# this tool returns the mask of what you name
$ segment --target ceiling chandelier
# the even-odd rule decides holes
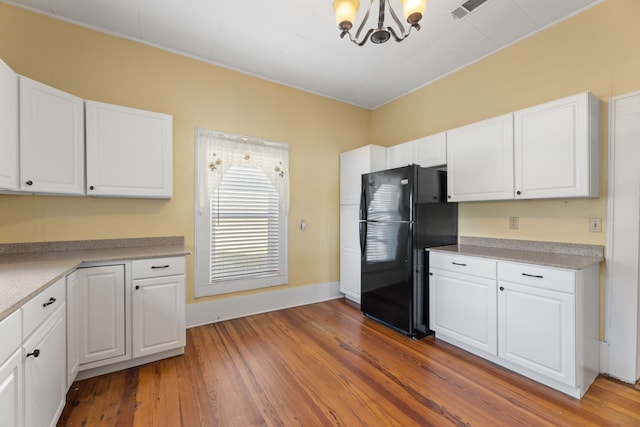
[[[370,0],[369,6],[359,27],[354,37],[351,32],[356,16],[360,4],[359,0],[334,0],[333,7],[336,16],[336,20],[341,31],[340,37],[343,38],[348,34],[350,40],[359,46],[364,45],[369,39],[373,43],[379,44],[384,43],[392,37],[398,42],[404,40],[410,33],[412,28],[420,30],[419,21],[422,19],[427,0],[400,0],[406,21],[409,25],[408,30],[405,30],[404,26],[390,3],[389,6],[389,12],[394,21],[397,26],[397,30],[390,26],[385,27],[384,23],[386,4],[386,0],[379,0],[378,23],[377,27],[368,29],[362,39],[360,36],[373,9],[375,0]]]

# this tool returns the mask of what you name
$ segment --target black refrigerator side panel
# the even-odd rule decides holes
[[[438,246],[453,245],[457,243],[458,203],[447,203],[447,188],[446,172],[430,169],[419,169],[417,182],[415,212],[415,234],[414,261],[415,265],[414,288],[414,298],[413,319],[416,335],[425,335],[431,333],[429,325],[429,291],[428,258],[425,263],[424,248]]]

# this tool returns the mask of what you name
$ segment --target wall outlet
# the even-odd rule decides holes
[[[600,218],[589,218],[589,232],[595,233],[599,233],[602,232],[602,219]]]
[[[519,229],[519,217],[510,217],[509,220],[509,228],[511,229],[515,229],[515,230]]]

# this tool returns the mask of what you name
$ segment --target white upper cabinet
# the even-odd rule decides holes
[[[454,129],[447,132],[446,141],[448,180],[448,201],[468,201],[513,199],[514,195],[513,166],[513,113],[504,115]]]
[[[443,166],[447,164],[446,151],[446,135],[445,131],[440,133],[428,136],[412,141],[413,157],[412,163],[425,167]]]
[[[21,191],[37,193],[51,193],[73,195],[85,195],[84,143],[84,101],[80,98],[22,76],[20,76],[20,187]]]
[[[19,139],[19,135],[18,131],[19,127],[18,114],[19,103],[18,76],[0,59],[0,169],[0,189],[17,190],[19,187],[19,159],[18,155]]]
[[[171,198],[173,186],[173,124],[171,115],[152,112],[92,101],[86,101],[87,187],[87,195],[94,196],[156,198]]]
[[[360,198],[362,178],[362,174],[382,170],[386,168],[386,151],[385,147],[373,145],[368,145],[348,152],[341,153],[340,160],[340,201],[341,205],[356,204],[360,204]]]
[[[390,169],[400,167],[406,166],[413,163],[413,147],[412,142],[407,142],[399,144],[386,148],[386,168]]]
[[[515,187],[515,198],[520,199],[579,197],[598,197],[600,189],[599,103],[598,99],[588,91],[577,95],[557,100],[518,111],[514,113]]]
[[[445,166],[447,161],[446,156],[446,133],[443,132],[438,134],[432,135],[403,143],[388,147],[386,153],[387,169],[406,166],[412,164],[417,164],[423,167]]]

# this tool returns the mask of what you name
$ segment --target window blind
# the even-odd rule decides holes
[[[279,270],[279,196],[274,186],[268,179],[262,169],[233,166],[226,172],[218,190],[213,193],[210,199],[211,227],[210,241],[211,245],[211,263],[210,280],[212,284],[217,282],[276,274]]]

